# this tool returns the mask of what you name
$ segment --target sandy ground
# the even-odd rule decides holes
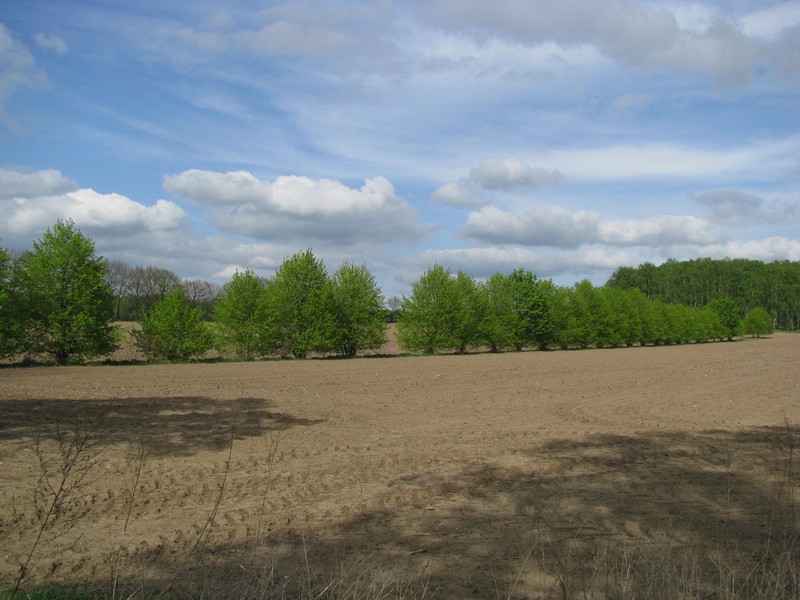
[[[789,476],[799,475],[790,453],[800,438],[800,335],[776,334],[767,339],[673,347],[441,356],[175,365],[0,368],[0,587],[12,585],[46,517],[47,523],[27,570],[31,578],[125,584],[144,591],[170,585],[195,590],[224,582],[233,596],[252,586],[309,585],[314,578],[336,577],[357,586],[407,585],[408,594],[433,598],[534,597],[554,592],[601,549],[633,543],[670,548],[736,538],[744,544],[762,534]],[[76,432],[89,434],[86,447],[73,461],[64,499],[47,515],[62,478],[62,457],[74,450]]]

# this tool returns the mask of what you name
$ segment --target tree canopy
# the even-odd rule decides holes
[[[204,321],[201,309],[192,305],[186,300],[184,291],[178,287],[159,301],[143,315],[140,329],[134,331],[134,336],[140,350],[150,359],[160,359],[182,361],[203,355],[212,347],[213,339],[207,325]]]
[[[94,242],[82,234],[71,221],[58,221],[52,229],[48,229],[39,241],[34,242],[34,250],[14,263],[12,293],[20,333],[21,349],[28,354],[49,356],[60,364],[110,354],[117,346],[116,329],[112,323],[113,311],[113,292],[106,280],[106,265],[102,258],[95,256]]]
[[[728,297],[734,301],[739,315],[744,316],[753,308],[760,307],[768,312],[776,328],[793,330],[800,328],[800,261],[779,261],[768,263],[746,259],[722,259],[701,258],[687,261],[669,260],[658,266],[651,263],[645,263],[637,267],[619,267],[607,282],[607,286],[623,289],[638,289],[649,298],[668,303],[700,308],[719,298]]]

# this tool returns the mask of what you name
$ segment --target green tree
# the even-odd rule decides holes
[[[743,321],[742,328],[744,333],[753,337],[759,337],[762,335],[767,335],[773,333],[773,322],[772,318],[767,311],[759,307],[757,307],[750,310]]]
[[[486,310],[486,306],[478,285],[472,276],[463,271],[459,271],[453,280],[459,302],[456,326],[454,332],[456,344],[455,349],[460,353],[465,353],[468,349],[480,347],[485,343],[482,333],[482,325]]]
[[[150,359],[161,359],[183,361],[205,354],[213,346],[213,337],[203,318],[202,309],[193,306],[187,301],[181,288],[176,288],[146,312],[141,319],[141,329],[133,331],[137,347]]]
[[[553,285],[537,279],[536,275],[529,271],[517,269],[509,275],[513,308],[516,317],[515,321],[513,346],[519,351],[528,346],[534,345],[542,349],[547,348],[553,341],[555,337],[551,307],[552,294],[550,289]]]
[[[411,295],[403,299],[401,318],[398,322],[397,337],[399,345],[406,350],[433,353],[438,351],[459,348],[460,342],[455,332],[459,330],[462,307],[459,291],[450,271],[437,264],[425,272],[412,286]]]
[[[217,346],[220,351],[231,351],[239,360],[251,360],[266,351],[263,337],[265,326],[265,321],[262,309],[262,299],[264,295],[264,285],[251,269],[242,273],[237,271],[230,282],[225,285],[215,304],[212,317],[217,327]]]
[[[365,265],[354,265],[345,261],[330,280],[330,291],[333,311],[335,319],[334,346],[341,355],[349,357],[355,356],[359,350],[368,350],[380,348],[386,341],[386,313],[383,296],[374,278]]]
[[[106,279],[106,266],[103,259],[95,255],[94,242],[81,234],[72,221],[58,221],[52,229],[48,229],[39,241],[34,243],[34,251],[15,262],[15,301],[22,312],[18,317],[23,328],[23,349],[30,354],[48,354],[59,364],[109,354],[117,348],[117,329],[112,323],[114,304],[114,294]]]
[[[269,344],[272,349],[284,353],[290,353],[296,358],[305,358],[310,351],[328,352],[335,347],[335,322],[329,285],[323,261],[317,259],[309,248],[285,260],[266,289],[264,297],[264,310]]]
[[[715,312],[719,317],[724,330],[724,337],[731,340],[738,335],[741,324],[741,319],[736,301],[729,297],[721,297],[709,303],[709,308]]]
[[[10,257],[6,249],[0,248],[0,358],[12,355],[17,351],[17,346],[19,338],[18,329],[18,321],[12,311],[14,304],[12,301],[12,266]]]
[[[482,296],[482,302],[485,308],[481,325],[481,336],[492,352],[496,352],[513,346],[516,321],[517,317],[514,307],[511,283],[508,277],[500,273],[495,273],[481,286],[478,293]]]

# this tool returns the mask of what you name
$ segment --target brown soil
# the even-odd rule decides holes
[[[673,548],[735,539],[745,545],[762,535],[786,492],[785,481],[798,482],[790,451],[800,438],[800,335],[776,334],[767,339],[672,347],[447,356],[135,366],[1,368],[0,382],[0,587],[12,585],[35,539],[52,497],[40,478],[45,469],[55,491],[60,480],[59,430],[68,450],[76,430],[91,433],[90,445],[73,464],[92,468],[51,515],[28,569],[33,580],[92,581],[108,587],[116,574],[119,584],[144,592],[171,586],[197,592],[223,584],[233,597],[259,586],[310,586],[324,577],[364,588],[386,584],[429,598],[538,596],[558,592],[569,578],[585,577],[586,560],[601,549],[634,544]]]

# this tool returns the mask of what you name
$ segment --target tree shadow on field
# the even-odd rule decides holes
[[[795,597],[800,588],[800,542],[795,449],[800,443],[800,428],[787,426],[728,431],[646,433],[639,435],[597,435],[578,440],[556,439],[521,450],[509,463],[523,465],[509,468],[492,459],[466,468],[453,477],[433,472],[406,475],[389,482],[385,498],[329,530],[288,529],[254,548],[251,539],[210,546],[202,557],[183,556],[160,549],[141,557],[151,591],[171,586],[191,594],[217,595],[210,589],[226,590],[225,597],[316,597],[317,592],[337,590],[374,583],[405,588],[402,597],[452,598],[649,597],[757,597],[769,584],[775,588],[769,597]]]
[[[105,445],[143,442],[154,455],[190,455],[199,450],[222,450],[230,444],[232,435],[237,439],[260,436],[269,431],[318,424],[320,420],[300,418],[287,414],[270,411],[271,401],[259,398],[239,398],[232,400],[222,400],[199,397],[147,397],[143,398],[117,398],[96,400],[44,399],[3,400],[0,404],[0,441],[39,436],[51,436],[57,427],[67,431],[82,430],[91,434],[96,443]]]

